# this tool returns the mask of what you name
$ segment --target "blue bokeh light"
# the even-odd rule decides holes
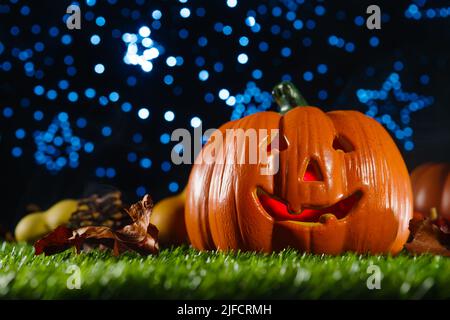
[[[101,40],[100,36],[96,35],[92,35],[90,39],[90,41],[93,45],[97,45],[99,44]]]
[[[248,62],[248,58],[247,54],[243,53],[242,53],[238,55],[237,59],[240,64],[246,64]]]
[[[95,72],[99,74],[100,74],[104,73],[105,69],[104,65],[102,64],[96,64],[94,68]]]
[[[124,102],[121,106],[121,110],[124,112],[130,112],[132,109],[132,105],[128,102]]]
[[[169,122],[173,121],[175,119],[175,115],[173,111],[166,111],[164,114],[164,119]]]
[[[209,76],[209,74],[207,70],[201,70],[199,73],[198,78],[199,76],[199,80],[204,81],[208,80]]]
[[[179,186],[178,183],[174,182],[170,182],[172,183],[169,183],[168,187],[170,192],[174,193],[178,191],[179,190]]]
[[[189,17],[191,13],[189,9],[190,8],[182,8],[180,11],[180,16],[184,18],[188,18]]]
[[[138,110],[138,117],[141,119],[145,120],[149,118],[150,114],[149,110],[146,108],[142,108]]]
[[[163,144],[168,144],[170,141],[170,135],[166,133],[163,133],[160,137],[160,142]]]
[[[148,158],[142,158],[140,161],[140,166],[145,169],[149,169],[152,165],[152,161]]]
[[[103,27],[105,25],[106,21],[104,17],[100,16],[96,18],[95,22],[97,25],[98,26]]]

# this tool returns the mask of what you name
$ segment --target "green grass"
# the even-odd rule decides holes
[[[32,246],[0,243],[0,298],[17,299],[52,299],[91,298],[101,299],[118,298],[133,299],[138,298],[151,299],[156,298],[165,299],[169,298],[208,299],[212,298],[237,299],[245,298],[292,299],[366,298],[370,299],[387,298],[409,299],[414,298],[450,298],[450,259],[441,257],[421,256],[416,258],[405,255],[395,257],[365,256],[350,254],[335,257],[301,254],[294,251],[285,251],[273,254],[201,252],[187,248],[165,249],[157,256],[142,257],[135,254],[126,254],[116,258],[107,253],[95,251],[76,255],[70,250],[54,256],[35,256]],[[367,269],[370,264],[378,265],[383,274],[380,290],[368,290],[366,283],[368,276]],[[81,290],[69,290],[66,284],[69,276],[66,272],[70,265],[77,265],[81,271]]]

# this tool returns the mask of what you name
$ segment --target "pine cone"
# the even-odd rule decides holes
[[[118,191],[107,194],[101,197],[94,195],[86,199],[83,199],[79,201],[77,210],[72,215],[67,225],[70,229],[77,229],[81,227],[92,226],[105,226],[114,230],[118,230],[131,223],[132,223],[132,220],[126,211],[121,199],[121,193]]]

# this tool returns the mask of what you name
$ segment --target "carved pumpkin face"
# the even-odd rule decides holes
[[[224,140],[224,148],[227,159],[224,164],[214,163],[194,164],[188,184],[186,207],[186,226],[192,244],[199,249],[234,249],[264,251],[268,252],[290,247],[306,252],[336,254],[347,251],[379,253],[400,251],[408,237],[408,223],[412,216],[412,195],[407,169],[395,144],[381,125],[374,120],[356,111],[337,111],[326,113],[315,107],[296,107],[283,115],[273,112],[261,112],[226,124],[219,129],[223,132],[227,129],[279,129],[280,141],[278,150],[272,150],[269,143],[269,152],[279,153],[279,171],[274,175],[261,175],[261,164],[238,164],[236,160],[236,140]],[[207,143],[202,152],[208,151]]]

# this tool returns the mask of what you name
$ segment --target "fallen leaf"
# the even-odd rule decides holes
[[[41,253],[45,253],[45,255],[50,255],[58,253],[66,250],[73,246],[76,246],[75,238],[71,239],[74,235],[73,230],[64,226],[58,226],[55,230],[36,242],[34,246],[36,255],[40,255]]]
[[[118,255],[126,251],[135,251],[143,255],[154,254],[158,253],[159,249],[157,239],[158,231],[156,227],[150,223],[150,218],[153,207],[153,203],[150,196],[146,195],[142,200],[134,204],[128,209],[124,209],[131,219],[132,223],[118,230],[114,230],[105,226],[91,226],[72,229],[64,226],[60,226],[52,232],[35,243],[35,254],[38,255],[42,253],[49,255],[64,251],[71,247],[75,247],[78,253],[84,248],[99,247],[104,247],[112,249],[114,255]]]
[[[405,245],[405,249],[412,254],[432,254],[450,257],[450,252],[449,248],[450,242],[446,240],[449,234],[443,232],[441,227],[436,224],[436,221],[427,218],[422,220],[416,219],[412,219],[410,222],[410,228],[412,236],[412,240]],[[449,224],[445,223],[447,229]]]

